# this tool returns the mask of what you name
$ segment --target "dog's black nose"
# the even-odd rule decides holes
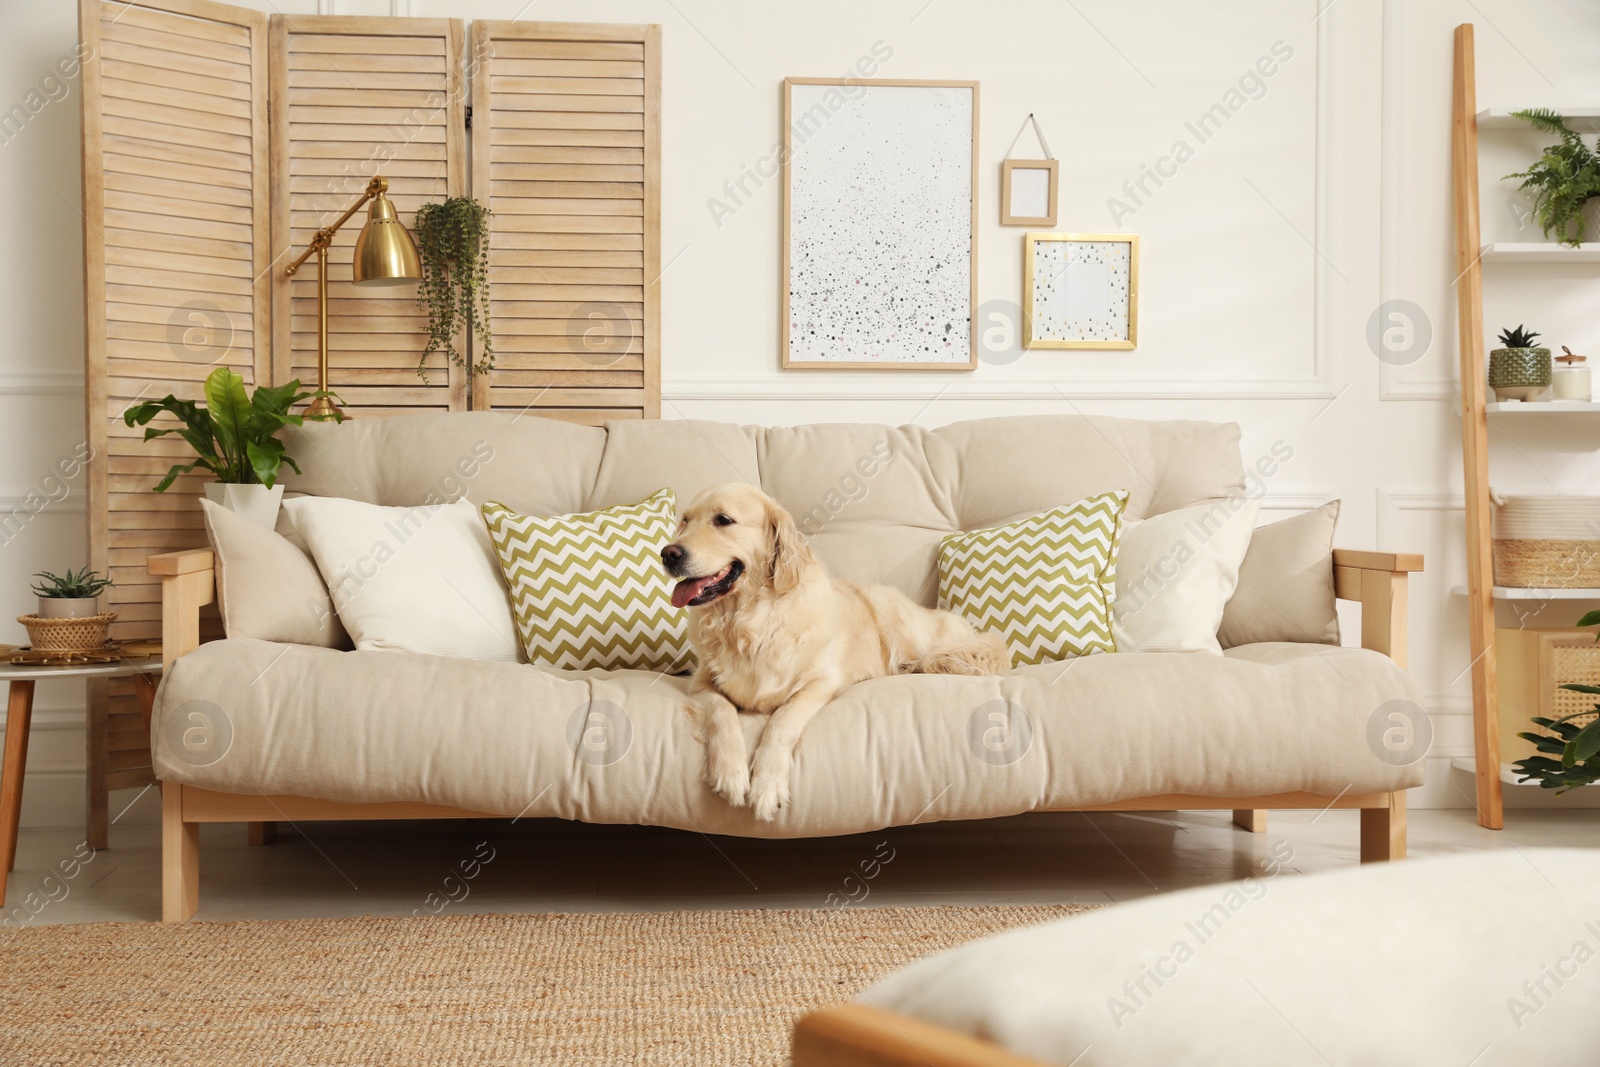
[[[676,544],[668,544],[662,549],[660,554],[663,562],[669,571],[681,564],[686,555],[685,549]]]

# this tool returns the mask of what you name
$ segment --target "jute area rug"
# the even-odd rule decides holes
[[[107,923],[0,931],[0,1064],[395,1065],[491,1064],[630,1065],[776,1065],[786,1063],[790,1028],[808,1010],[848,1000],[876,979],[911,960],[1003,929],[1054,920],[1090,907],[1066,905],[614,914],[491,915],[184,924]]]

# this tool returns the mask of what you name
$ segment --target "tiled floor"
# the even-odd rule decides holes
[[[864,905],[964,903],[1108,902],[1247,876],[1271,855],[1290,856],[1289,869],[1303,874],[1356,864],[1358,840],[1356,812],[1272,812],[1265,835],[1252,835],[1233,827],[1227,814],[1198,812],[1127,815],[1040,814],[974,823],[931,824],[847,838],[789,841],[731,839],[663,829],[539,822],[309,824],[300,831],[284,825],[275,844],[250,848],[242,826],[203,827],[200,920],[424,914],[435,911],[557,911],[824,907],[850,901]],[[160,827],[146,823],[114,826],[111,848],[73,866],[83,835],[74,829],[23,831],[6,903],[10,925],[159,918]],[[1600,847],[1600,819],[1595,812],[1508,811],[1505,832],[1482,830],[1467,809],[1410,812],[1410,855],[1424,857],[1472,850],[1553,845]]]

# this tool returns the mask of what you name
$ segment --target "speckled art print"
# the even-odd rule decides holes
[[[1083,234],[1029,233],[1024,244],[1024,297],[1028,311],[1024,317],[1024,348],[1134,349],[1137,339],[1138,281],[1138,237],[1130,234]]]
[[[943,83],[790,79],[785,82],[783,366],[822,369],[970,369],[977,364],[971,321],[974,293],[977,82]]]

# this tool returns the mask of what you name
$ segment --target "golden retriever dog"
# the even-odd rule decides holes
[[[790,513],[751,484],[732,483],[703,491],[681,513],[677,539],[660,550],[664,566],[676,582],[671,601],[690,610],[690,634],[699,662],[690,684],[696,733],[706,744],[706,782],[735,807],[749,804],[757,817],[770,822],[789,799],[793,753],[804,729],[819,710],[849,685],[868,679],[906,673],[994,675],[1005,673],[1010,658],[999,635],[977,631],[956,614],[923,608],[895,589],[832,579],[804,541]],[[752,759],[747,756],[739,712],[771,715]]]

